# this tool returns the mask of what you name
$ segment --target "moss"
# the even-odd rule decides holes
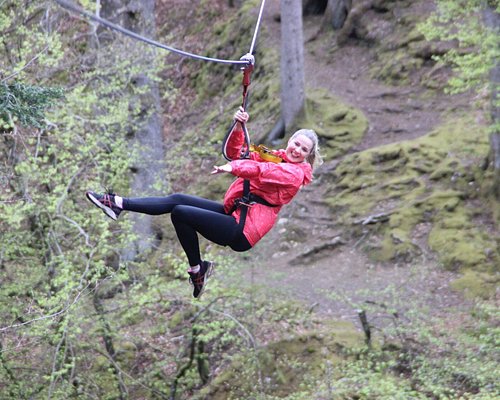
[[[450,229],[446,225],[446,221],[438,221],[434,226],[429,236],[429,243],[432,249],[440,254],[440,259],[446,269],[451,270],[458,270],[462,268],[480,268],[486,265],[487,259],[485,252],[486,247],[484,241],[475,229],[469,224],[463,221],[464,225],[460,224],[456,228],[452,223]]]
[[[345,154],[348,150],[361,141],[368,127],[368,122],[363,113],[359,110],[343,103],[338,99],[323,90],[316,90],[307,93],[305,117],[298,120],[290,131],[305,127],[315,130],[320,138],[325,159],[331,159]]]
[[[180,311],[175,313],[169,318],[168,325],[169,329],[173,330],[184,322],[186,318],[186,313],[182,311]]]
[[[425,222],[433,224],[428,239],[429,247],[436,252],[445,269],[457,271],[473,270],[494,273],[500,264],[499,235],[484,232],[483,227],[475,222],[475,209],[469,205],[470,201],[481,196],[477,189],[485,178],[478,159],[476,165],[471,163],[471,154],[487,154],[489,148],[487,132],[467,118],[445,124],[426,136],[413,140],[383,146],[347,156],[338,166],[334,175],[334,184],[329,188],[326,200],[339,224],[352,227],[354,222],[362,220],[371,215],[385,213],[388,217],[387,222],[352,229],[355,235],[370,229],[371,236],[365,248],[374,259],[381,260],[409,260],[422,252],[412,239],[412,232],[417,224]],[[494,214],[494,204],[490,213]]]
[[[430,174],[429,178],[432,180],[439,181],[439,180],[452,177],[457,168],[457,164],[456,161],[449,161],[451,162],[446,162],[441,165],[440,165]]]
[[[116,359],[121,365],[125,365],[132,366],[137,357],[138,349],[134,342],[122,340],[123,341],[115,342]]]
[[[424,60],[416,55],[419,53],[414,50],[420,48],[424,42],[424,36],[416,29],[417,19],[412,20],[406,20],[397,25],[395,32],[386,39],[381,48],[377,53],[377,60],[374,64],[371,70],[372,76],[379,79],[395,84],[401,84],[408,83],[411,74],[423,65]]]
[[[494,279],[491,275],[479,272],[469,270],[464,273],[463,276],[451,283],[451,287],[456,290],[465,293],[468,298],[475,298],[477,297],[487,299],[494,295],[499,283],[499,278]]]
[[[409,56],[406,49],[402,49],[394,52],[381,53],[379,56],[379,61],[372,69],[372,76],[392,84],[400,84],[400,85],[409,83],[411,73],[422,67],[424,61],[423,59]]]

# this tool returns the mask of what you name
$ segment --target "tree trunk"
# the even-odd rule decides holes
[[[131,190],[134,196],[148,196],[160,194],[153,188],[163,179],[164,171],[164,147],[160,114],[161,106],[158,86],[148,74],[154,64],[155,50],[134,39],[129,42],[132,48],[130,54],[142,53],[142,57],[136,60],[140,67],[131,82],[135,89],[139,89],[142,94],[138,95],[129,94],[133,97],[131,102],[139,108],[139,116],[134,119],[134,131],[130,132],[132,145],[137,150],[138,156],[133,167],[133,176],[131,184]],[[103,16],[124,27],[147,37],[155,38],[155,24],[150,22],[155,20],[155,0],[111,0],[104,3],[101,12]],[[128,249],[128,254],[123,255],[128,259],[132,259],[139,253],[151,248],[154,235],[154,230],[151,216],[140,214],[131,215],[138,238],[135,244],[135,248]],[[122,56],[127,58],[127,53]]]
[[[328,0],[326,7],[324,10],[324,16],[318,30],[309,40],[310,41],[316,40],[325,30],[332,28],[335,30],[339,30],[343,27],[349,13],[352,4],[352,0]]]
[[[302,16],[302,4],[301,0],[281,0],[281,107],[282,117],[286,129],[293,125],[294,121],[301,112],[303,112],[305,104],[305,87],[303,45]]]
[[[352,0],[329,0],[325,12],[324,21],[323,25],[331,26],[336,30],[340,29],[343,27],[352,4]]]
[[[494,130],[491,134],[490,138],[491,152],[490,152],[494,170],[493,185],[492,190],[497,200],[500,200],[500,127],[500,107],[498,106],[500,99],[499,93],[500,79],[500,62],[496,59],[490,75],[491,97],[491,117]],[[500,25],[500,15],[491,8],[488,8],[485,14],[485,22],[487,26],[494,29]]]
[[[355,0],[350,8],[343,25],[339,32],[337,36],[337,44],[341,45],[345,44],[349,37],[353,36],[355,31],[356,25],[361,17],[373,6],[375,0]]]

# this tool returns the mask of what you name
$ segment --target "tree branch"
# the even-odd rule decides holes
[[[44,49],[40,51],[40,52],[24,65],[21,69],[2,79],[0,82],[3,83],[19,74],[31,64],[39,58],[42,54],[46,52],[49,46],[50,45],[46,45]]]

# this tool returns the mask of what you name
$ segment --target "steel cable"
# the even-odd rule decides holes
[[[55,0],[60,6],[76,13],[83,15],[91,20],[135,39],[165,50],[184,56],[200,60],[219,63],[245,66],[249,62],[244,60],[230,60],[208,57],[199,55],[181,50],[158,42],[131,31],[109,21],[89,12],[74,4],[68,1],[62,0]],[[263,6],[266,0],[263,0],[260,11],[251,46],[250,52],[252,52],[254,47],[262,15]]]

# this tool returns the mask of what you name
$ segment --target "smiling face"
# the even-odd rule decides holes
[[[286,153],[287,157],[291,162],[298,163],[303,162],[308,155],[310,154],[313,147],[313,143],[311,139],[301,134],[300,134],[295,137],[292,137],[289,141],[286,149]]]

